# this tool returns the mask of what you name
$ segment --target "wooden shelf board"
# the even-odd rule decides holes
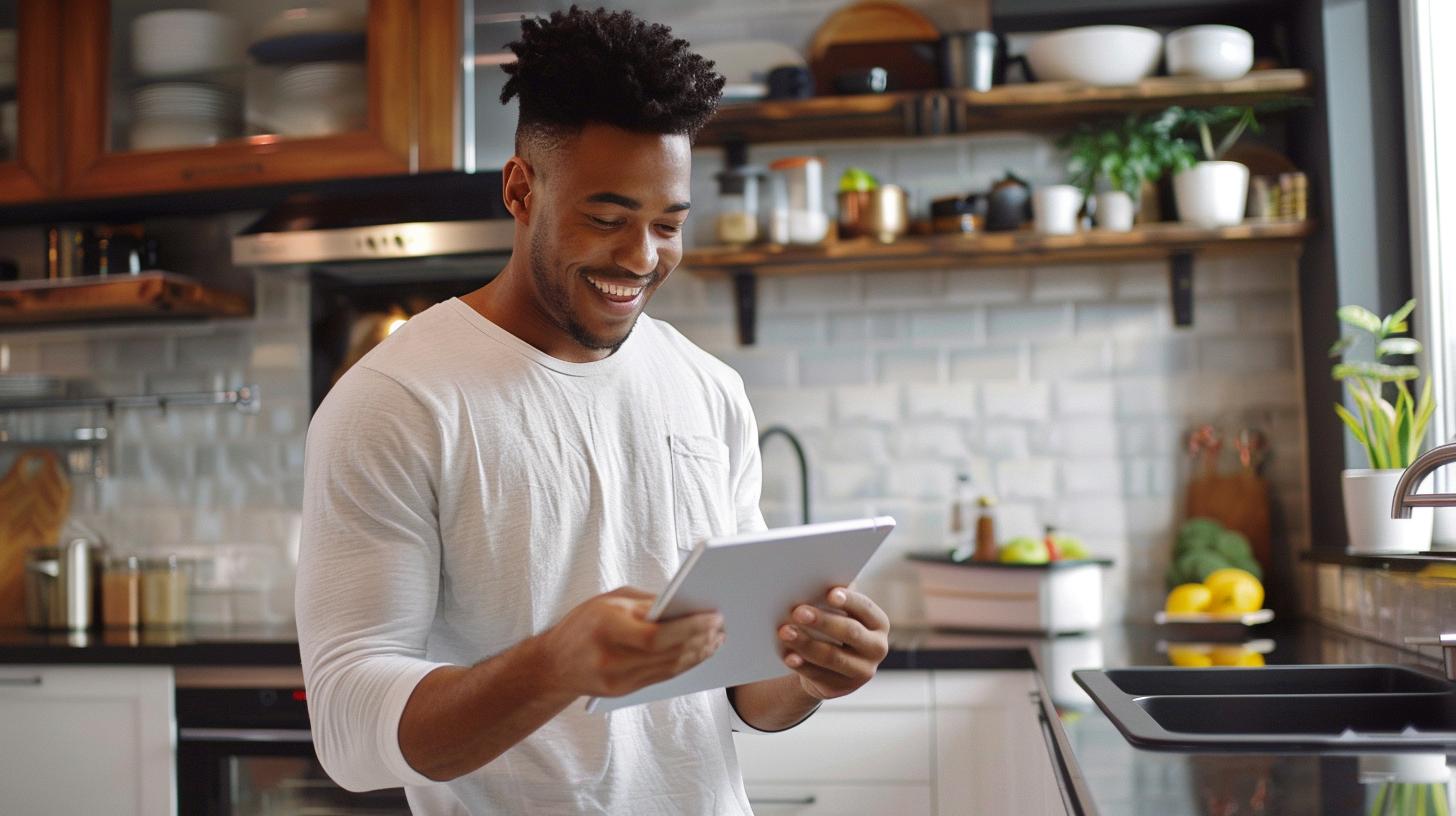
[[[965,133],[996,129],[1045,127],[1171,105],[1198,106],[1251,103],[1308,96],[1314,86],[1310,73],[1295,68],[1255,71],[1235,80],[1215,81],[1189,77],[1153,77],[1130,86],[1103,87],[1069,81],[1001,85],[984,92],[947,89],[894,94],[820,97],[803,100],[779,100],[725,105],[697,138],[700,146],[716,145],[732,139],[756,143],[815,140],[880,138]]]
[[[1211,229],[1176,223],[1142,225],[1128,232],[1086,231],[1071,235],[1043,235],[1028,230],[960,235],[912,236],[887,244],[864,238],[812,247],[782,246],[710,247],[687,252],[682,262],[684,268],[701,277],[723,277],[737,270],[750,270],[761,276],[782,276],[857,271],[877,271],[1160,259],[1184,250],[1202,253],[1243,252],[1271,249],[1299,249],[1299,242],[1313,231],[1313,221],[1250,221],[1239,226]]]
[[[0,284],[0,326],[9,327],[72,322],[150,318],[244,317],[252,312],[248,299],[235,294],[211,289],[187,277],[165,272],[149,272],[138,275],[117,275],[100,278],[82,278],[59,281],[24,281]]]

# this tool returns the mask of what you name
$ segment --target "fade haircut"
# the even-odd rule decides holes
[[[685,134],[691,139],[715,112],[725,79],[713,71],[714,63],[690,51],[686,40],[673,37],[667,26],[645,22],[630,12],[586,11],[574,5],[567,12],[555,11],[546,19],[523,19],[521,39],[508,45],[518,60],[503,67],[510,76],[501,93],[502,104],[517,96],[520,102],[516,139],[518,153],[528,144],[549,148],[580,132],[587,123],[597,122],[640,133]]]

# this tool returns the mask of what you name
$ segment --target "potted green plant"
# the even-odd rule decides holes
[[[1417,552],[1429,549],[1433,520],[1431,508],[1417,508],[1409,519],[1391,519],[1391,509],[1395,487],[1402,472],[1420,455],[1425,434],[1435,408],[1429,376],[1415,397],[1411,384],[1421,376],[1420,368],[1413,364],[1413,356],[1421,351],[1420,342],[1406,335],[1408,318],[1417,303],[1413,299],[1383,318],[1358,305],[1346,305],[1337,311],[1338,320],[1356,332],[1342,337],[1330,350],[1331,357],[1341,360],[1332,367],[1332,376],[1343,383],[1355,408],[1354,412],[1338,403],[1334,409],[1368,457],[1370,468],[1343,470],[1342,487],[1351,552]],[[1351,361],[1345,356],[1365,336],[1373,342],[1373,359]]]
[[[1235,225],[1243,221],[1249,181],[1249,169],[1241,163],[1222,160],[1224,156],[1245,132],[1259,130],[1253,108],[1225,106],[1202,109],[1187,109],[1175,106],[1164,113],[1173,127],[1194,136],[1200,161],[1189,154],[1181,154],[1173,176],[1174,196],[1180,220],[1209,228]],[[1215,142],[1215,130],[1223,130],[1223,135]]]
[[[1132,114],[1116,126],[1083,125],[1062,139],[1059,145],[1068,152],[1067,171],[1070,182],[1094,199],[1094,215],[1100,228],[1118,231],[1131,230],[1143,185],[1158,180],[1168,168],[1192,164],[1192,149],[1186,142],[1173,136],[1171,130],[1177,119],[1166,114],[1151,119]]]

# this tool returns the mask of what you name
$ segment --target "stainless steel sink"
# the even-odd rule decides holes
[[[1194,669],[1171,667],[1076,671],[1074,677],[1132,744],[1149,749],[1218,752],[1300,750],[1367,752],[1373,750],[1429,750],[1433,748],[1456,748],[1456,683],[1403,666],[1292,666]]]

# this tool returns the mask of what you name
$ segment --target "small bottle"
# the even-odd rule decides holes
[[[950,523],[949,540],[952,550],[952,559],[956,561],[964,561],[972,556],[974,544],[974,508],[976,497],[974,486],[968,473],[962,472],[957,475],[950,512]]]
[[[987,495],[983,495],[978,499],[979,513],[975,526],[974,547],[974,561],[996,561],[998,557],[993,509],[996,503],[994,497]]]

